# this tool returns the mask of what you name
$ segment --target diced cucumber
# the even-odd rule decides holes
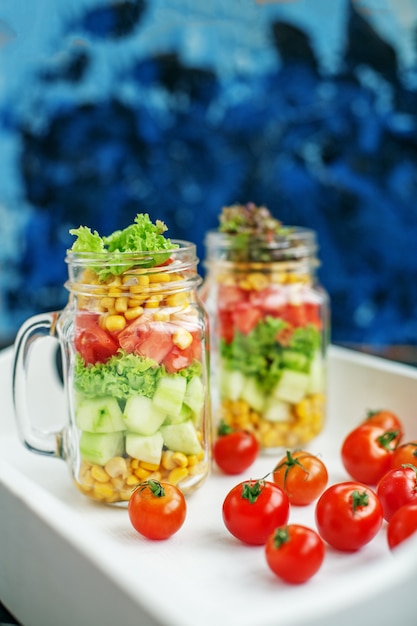
[[[75,412],[76,424],[80,430],[95,433],[108,433],[125,430],[125,425],[122,418],[122,412],[117,400],[111,396],[107,397],[85,398],[79,395],[75,400]]]
[[[183,404],[181,408],[180,413],[177,415],[172,416],[172,415],[167,416],[164,422],[164,426],[166,424],[178,424],[183,422],[194,417],[193,416],[191,409],[185,404]]]
[[[99,465],[104,465],[112,458],[116,456],[122,456],[124,453],[124,432],[100,433],[94,433],[82,431],[79,444],[81,456],[88,462]]]
[[[161,460],[163,444],[163,438],[161,432],[159,431],[151,435],[147,436],[134,433],[126,433],[126,453],[133,458],[153,464],[159,465]]]
[[[290,349],[283,349],[281,355],[281,362],[284,369],[286,368],[304,372],[308,369],[309,359],[304,353],[294,350]]]
[[[262,412],[264,410],[265,402],[265,395],[263,391],[258,384],[254,377],[246,377],[243,387],[240,394],[240,398],[248,403],[251,408],[258,412]]]
[[[204,405],[205,393],[204,386],[202,381],[200,377],[195,375],[190,379],[187,383],[184,399],[184,404],[190,408],[196,421],[198,421],[201,411]]]
[[[164,376],[159,380],[152,400],[156,408],[168,415],[174,416],[179,414],[184,400],[186,390],[187,382],[186,378],[180,375],[173,375],[171,376]]]
[[[181,452],[187,455],[197,454],[201,452],[202,449],[194,426],[191,420],[189,420],[180,424],[167,425],[161,427],[161,432],[165,446],[172,451]]]
[[[245,377],[239,370],[234,370],[222,369],[219,375],[219,386],[220,398],[223,400],[237,401],[240,397],[243,388],[245,384]]]
[[[164,421],[166,417],[166,413],[157,408],[151,399],[142,395],[134,395],[127,400],[123,414],[123,419],[127,430],[131,432],[146,435],[152,435],[157,431]]]
[[[309,375],[307,374],[288,369],[283,369],[281,376],[273,392],[273,396],[280,400],[294,404],[300,401],[306,394],[310,379]]]
[[[323,358],[318,351],[314,356],[311,363],[310,367],[309,376],[310,377],[309,384],[307,388],[307,393],[320,393],[324,391],[325,387],[325,366]]]
[[[264,419],[271,422],[288,422],[291,417],[291,406],[289,403],[279,399],[275,397],[270,397],[267,402],[263,415]]]

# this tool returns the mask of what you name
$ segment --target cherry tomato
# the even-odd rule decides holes
[[[403,434],[404,430],[402,422],[398,416],[394,413],[390,411],[386,410],[374,410],[372,411],[368,411],[367,416],[363,422],[366,423],[379,426],[386,431],[391,430],[397,430],[401,438]]]
[[[334,484],[325,490],[317,502],[315,512],[316,525],[320,535],[328,544],[340,551],[357,551],[373,539],[380,529],[383,521],[383,515],[382,506],[376,494],[367,485],[351,481]]]
[[[390,549],[394,549],[398,545],[413,534],[417,532],[417,503],[408,504],[401,507],[394,513],[388,524],[387,531],[387,540]]]
[[[377,494],[383,508],[384,519],[388,521],[392,518],[393,514],[403,505],[411,503],[417,503],[417,467],[410,465],[399,468],[395,468],[390,470],[382,477],[377,486]]]
[[[276,575],[286,582],[295,584],[307,582],[320,568],[325,556],[325,544],[316,531],[303,525],[292,524],[277,528],[270,535],[265,545],[265,555],[268,566]]]
[[[290,504],[287,496],[283,490],[272,482],[262,479],[260,480],[251,480],[240,483],[233,487],[224,500],[222,510],[223,520],[228,531],[239,540],[250,545],[264,545],[268,537],[274,529],[287,523],[290,511]]]
[[[355,481],[362,482],[368,485],[376,485],[381,477],[387,472],[391,465],[391,459],[396,443],[396,439],[398,435],[398,431],[386,431],[381,427],[370,424],[361,424],[350,432],[346,437],[342,445],[341,452],[341,456],[342,462],[346,470]]]
[[[405,464],[411,464],[417,466],[417,441],[410,441],[402,444],[395,449],[391,458],[391,468],[395,468],[400,467]]]
[[[257,457],[259,452],[259,445],[257,440],[253,433],[243,430],[234,430],[222,421],[218,429],[218,437],[213,446],[213,456],[216,463],[223,472],[231,475],[240,474],[251,466]]]
[[[141,483],[135,488],[130,497],[128,505],[128,513],[132,526],[142,535],[153,540],[160,540],[168,538],[179,530],[185,521],[187,509],[184,495],[175,485],[154,480],[149,480]]]
[[[327,469],[323,462],[316,456],[308,452],[299,450],[293,452],[287,451],[286,456],[281,459],[273,471],[273,479],[275,483],[283,489],[288,496],[291,504],[301,506],[310,504],[322,493],[328,482],[328,474]]]

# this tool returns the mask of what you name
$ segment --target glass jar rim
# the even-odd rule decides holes
[[[275,234],[225,233],[215,230],[206,231],[205,243],[209,260],[217,256],[226,256],[230,253],[249,251],[249,258],[243,259],[248,261],[252,259],[251,251],[265,252],[264,262],[272,262],[294,260],[299,260],[307,258],[314,258],[318,249],[316,231],[312,229],[298,226],[288,226],[284,232]]]

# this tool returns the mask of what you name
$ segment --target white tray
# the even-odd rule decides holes
[[[80,495],[71,482],[65,462],[31,453],[19,442],[14,424],[11,397],[12,353],[9,349],[0,353],[0,598],[25,626],[139,626],[212,626],[216,624],[231,626],[346,626],[368,624],[412,626],[416,625],[415,586],[417,579],[417,539],[412,538],[391,554],[387,546],[384,528],[370,544],[357,553],[343,554],[329,549],[322,569],[304,586],[286,586],[267,569],[262,547],[246,547],[228,534],[221,519],[221,505],[228,490],[243,478],[259,478],[272,469],[275,458],[261,457],[247,476],[235,478],[221,475],[215,471],[206,483],[188,499],[188,515],[183,528],[167,542],[148,542],[131,528],[125,508],[100,506]],[[331,482],[347,479],[339,458],[340,445],[345,432],[364,417],[366,409],[389,408],[398,412],[405,424],[407,437],[417,437],[417,369],[331,346],[329,353],[329,414],[326,429],[308,448],[321,454],[329,469]],[[46,428],[53,422],[58,427],[63,405],[62,389],[53,376],[53,343],[39,351],[32,375],[33,406],[40,424]],[[314,506],[292,509],[290,520],[314,525]]]

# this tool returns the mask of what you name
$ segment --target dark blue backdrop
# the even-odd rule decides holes
[[[0,261],[0,340],[12,337],[20,322],[31,313],[61,307],[66,301],[64,251],[71,242],[68,229],[83,223],[105,234],[128,225],[139,211],[167,222],[169,236],[196,241],[200,258],[204,257],[203,239],[206,229],[215,227],[222,205],[250,201],[266,204],[283,223],[310,226],[318,231],[321,261],[320,278],[332,298],[332,340],[376,344],[417,343],[417,64],[404,64],[399,42],[385,36],[363,3],[335,0],[338,16],[320,15],[321,1],[286,3],[239,2],[229,8],[215,2],[209,10],[202,2],[134,0],[114,2],[80,0],[66,5],[72,10],[51,12],[49,37],[42,37],[41,19],[26,41],[39,40],[38,53],[22,62],[16,52],[23,43],[17,10],[24,6],[13,0],[0,23],[0,35],[9,88],[0,100],[0,128],[5,166],[1,175],[0,210],[2,215]],[[316,33],[303,18],[312,13],[323,41],[336,47],[335,62],[326,64]],[[407,32],[414,32],[411,60],[417,53],[417,10]],[[26,70],[21,76],[13,76],[13,64]]]

